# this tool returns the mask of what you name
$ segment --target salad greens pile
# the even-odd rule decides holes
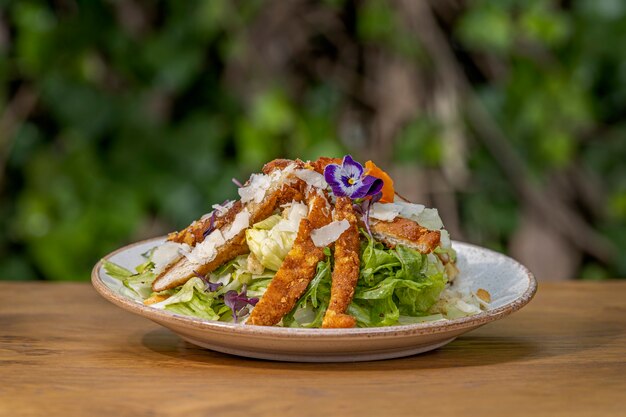
[[[386,248],[380,243],[375,241],[362,231],[367,240],[361,247],[360,261],[360,275],[352,302],[348,309],[348,313],[356,318],[358,327],[390,326],[396,324],[414,323],[442,318],[440,314],[430,314],[429,310],[437,301],[447,282],[446,272],[440,259],[434,254],[425,255],[405,246],[399,245],[393,249]],[[309,285],[306,292],[289,314],[283,318],[283,325],[293,327],[320,327],[325,311],[330,299],[332,260],[331,250],[326,248],[327,259],[318,264],[316,275]]]
[[[208,275],[194,277],[180,287],[153,294],[151,286],[155,278],[153,256],[154,250],[143,255],[147,261],[136,267],[135,273],[106,260],[104,266],[106,273],[122,282],[124,295],[140,301],[155,299],[152,307],[198,318],[231,322],[243,320],[266,289],[293,243],[296,234],[275,229],[282,221],[278,215],[255,225],[246,236],[252,253],[239,256]],[[347,312],[354,316],[359,327],[386,326],[413,323],[443,318],[442,314],[432,314],[428,311],[438,300],[447,283],[446,271],[437,254],[424,255],[413,249],[400,245],[392,249],[386,248],[362,230],[362,234],[366,240],[362,244],[360,256],[360,274],[353,300]],[[323,317],[330,300],[333,255],[330,248],[325,248],[325,260],[318,263],[316,274],[293,310],[283,318],[282,326],[312,328],[321,327]],[[455,257],[452,250],[439,248],[435,251],[445,251],[448,256]]]

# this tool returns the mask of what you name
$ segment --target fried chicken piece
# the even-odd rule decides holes
[[[426,254],[432,252],[440,243],[440,231],[432,231],[423,227],[411,220],[397,216],[395,219],[389,222],[370,219],[370,227],[373,237],[378,240],[383,242],[390,247],[394,247],[399,244],[415,249],[421,253]]]
[[[278,323],[286,314],[292,310],[298,299],[302,296],[311,280],[315,275],[317,264],[324,259],[323,248],[316,247],[311,238],[312,231],[331,222],[330,211],[327,200],[321,193],[311,192],[307,197],[309,209],[309,213],[306,218],[301,220],[298,232],[292,248],[288,253],[279,269],[259,302],[252,311],[246,324],[270,326]]]
[[[334,262],[334,268],[332,274],[332,281],[330,302],[324,317],[322,328],[344,328],[356,326],[356,320],[351,316],[345,313],[353,298],[360,271],[360,261],[359,256],[360,244],[357,218],[350,199],[346,197],[340,197],[336,199],[334,220],[340,221],[345,219],[350,223],[350,227],[342,233],[335,243]]]
[[[324,174],[324,170],[327,165],[332,164],[341,164],[343,159],[339,158],[320,157],[316,161],[310,162],[307,164],[317,172],[321,174]]]
[[[280,159],[275,159],[263,165],[262,171],[264,174],[268,174],[275,170],[279,169],[280,170],[284,170],[288,166],[294,164],[295,169],[299,169],[304,167],[304,163],[300,160]]]
[[[249,253],[249,249],[245,239],[245,230],[217,249],[217,252],[213,260],[205,264],[196,264],[184,256],[180,258],[175,262],[167,266],[154,281],[152,287],[153,291],[158,292],[177,287],[184,284],[191,278],[197,274],[205,275],[215,270],[221,265],[237,256]]]
[[[207,215],[199,220],[195,221],[189,226],[181,231],[175,232],[169,234],[167,240],[178,243],[184,243],[194,247],[199,242],[203,241],[205,237],[205,233],[211,228],[211,219],[212,215]],[[225,225],[232,223],[235,217],[243,208],[241,201],[236,201],[230,206],[224,214],[215,216],[213,220],[213,230],[220,229]]]
[[[154,281],[152,287],[155,292],[159,292],[167,289],[174,288],[183,284],[196,274],[206,275],[216,269],[224,263],[240,255],[249,253],[249,249],[245,238],[245,228],[235,236],[217,248],[215,257],[209,262],[205,264],[196,264],[184,256],[179,259],[165,268]],[[251,213],[250,220],[251,225],[270,216],[275,209],[280,191],[280,190],[271,194],[269,198],[258,204],[251,203],[246,206]],[[217,230],[225,230],[229,223]]]
[[[183,256],[166,267],[153,282],[153,290],[158,292],[182,285],[197,273],[204,275],[208,274],[224,263],[239,255],[245,254],[249,252],[245,237],[245,228],[216,249],[215,257],[210,261],[204,264],[197,264]],[[223,233],[230,227],[237,214],[245,209],[250,213],[249,226],[270,216],[279,205],[284,203],[285,198],[289,198],[289,203],[294,199],[298,201],[304,198],[303,194],[304,185],[302,181],[294,177],[286,176],[268,189],[263,200],[258,203],[251,201],[244,204],[240,201],[236,202],[226,214],[215,221],[215,229]],[[185,238],[196,245],[205,240],[204,232],[198,237],[198,230],[204,230],[199,226],[192,225],[187,232],[183,231],[181,237],[186,244]]]

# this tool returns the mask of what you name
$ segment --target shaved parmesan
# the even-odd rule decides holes
[[[222,216],[234,205],[234,201],[228,201],[227,203],[223,205],[217,204],[212,205],[212,208],[216,211],[218,216]],[[212,212],[208,214],[209,216],[214,212]]]
[[[275,228],[277,232],[297,232],[299,227],[300,222],[308,213],[308,208],[306,204],[294,202],[287,205],[283,214],[285,218],[278,223]]]
[[[394,203],[375,203],[372,207],[370,213],[370,217],[384,221],[392,221],[398,216],[412,220],[417,221],[419,215],[424,211],[425,207],[424,205],[404,202],[399,201]]]
[[[212,261],[215,257],[217,248],[225,243],[225,239],[220,230],[215,230],[205,238],[203,242],[199,243],[190,251],[183,251],[183,255],[190,261],[195,264],[202,265]]]
[[[425,207],[424,205],[405,202],[401,201],[394,203],[401,208],[400,216],[406,218],[410,219],[415,221],[417,217],[424,211]]]
[[[316,229],[311,232],[311,238],[314,244],[318,247],[325,247],[336,241],[341,235],[344,232],[350,227],[350,223],[346,219],[339,221],[334,221],[323,227]]]
[[[374,203],[370,211],[369,217],[384,221],[392,221],[401,214],[402,207],[396,204],[392,203]]]
[[[243,209],[241,212],[237,213],[232,223],[223,233],[218,229],[210,233],[202,242],[197,244],[193,249],[186,245],[182,245],[180,252],[194,264],[203,265],[213,260],[217,253],[217,249],[236,236],[243,230],[248,228],[250,224],[250,214],[247,209]]]
[[[169,265],[181,258],[180,249],[181,249],[181,245],[177,243],[168,241],[155,248],[152,254],[151,259],[154,264],[153,273],[158,274],[163,270]]]
[[[263,199],[269,189],[273,186],[286,179],[293,173],[295,165],[293,163],[280,170],[275,170],[268,174],[252,174],[247,185],[238,189],[238,192],[241,198],[241,203],[247,203],[252,201],[259,204]]]
[[[270,175],[260,174],[252,174],[248,185],[239,188],[238,192],[241,198],[242,203],[246,203],[253,201],[256,203],[260,203],[263,199],[267,190],[269,189],[272,183]]]
[[[224,232],[223,236],[226,242],[239,234],[242,230],[247,229],[250,225],[250,214],[247,209],[244,209],[236,215],[232,223],[228,229]]]
[[[317,188],[324,189],[328,186],[324,178],[324,176],[313,170],[305,169],[302,169],[294,171],[294,175],[298,178],[304,181],[309,185]]]
[[[439,230],[443,228],[443,224],[437,209],[431,208],[426,208],[419,214],[415,220],[420,225],[430,230]]]

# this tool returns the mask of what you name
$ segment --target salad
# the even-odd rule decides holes
[[[143,254],[145,261],[131,270],[104,260],[105,272],[122,282],[124,295],[155,308],[193,317],[252,325],[316,328],[338,328],[387,326],[449,319],[476,314],[489,307],[490,295],[486,290],[471,291],[454,287],[454,280],[457,275],[456,254],[436,209],[408,202],[396,193],[390,176],[369,160],[364,166],[348,155],[341,159],[326,158],[310,161],[277,159],[265,165],[261,173],[252,174],[245,184],[237,183],[240,200],[213,205],[213,210],[181,231],[170,234],[165,242]]]

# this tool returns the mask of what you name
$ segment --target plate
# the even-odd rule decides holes
[[[185,316],[147,306],[120,293],[121,282],[107,275],[100,260],[94,267],[92,273],[92,284],[101,295],[114,304],[130,312],[149,319],[171,330],[190,343],[219,352],[261,359],[302,362],[346,362],[388,359],[412,355],[435,349],[452,341],[460,335],[515,312],[531,301],[536,291],[537,285],[533,274],[525,267],[511,258],[496,252],[470,244],[453,241],[453,247],[458,253],[457,265],[461,271],[454,284],[476,290],[483,287],[491,294],[490,308],[474,316],[416,324],[371,328],[333,329],[312,329],[269,327],[212,321]],[[141,254],[163,242],[165,238],[157,238],[125,246],[103,258],[130,269],[142,262]]]

